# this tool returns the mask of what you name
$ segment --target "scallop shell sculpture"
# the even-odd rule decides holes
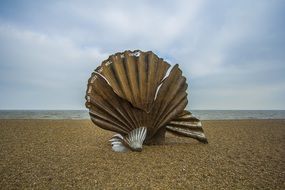
[[[92,122],[98,127],[118,133],[111,138],[110,142],[114,151],[123,152],[130,150],[135,151],[141,151],[143,144],[150,145],[163,144],[165,140],[165,133],[170,132],[179,136],[191,137],[203,143],[208,143],[202,128],[201,122],[188,111],[184,110],[188,102],[186,89],[187,85],[186,80],[177,64],[169,71],[171,65],[150,51],[146,52],[137,50],[135,51],[128,51],[117,53],[111,56],[95,69],[88,81],[86,96],[86,106],[89,110],[89,112]]]

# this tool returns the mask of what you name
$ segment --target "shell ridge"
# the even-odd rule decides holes
[[[146,110],[148,113],[151,108],[154,100],[152,94],[153,89],[154,91],[155,82],[155,78],[154,80],[155,74],[156,62],[154,60],[155,58],[154,54],[148,54],[146,58],[148,67],[147,68],[147,93],[146,91],[147,96],[146,100],[148,101],[146,104]]]
[[[125,58],[124,58],[123,62],[125,62],[125,67],[127,79],[129,84],[132,97],[132,101],[134,102],[134,105],[138,105],[138,88],[136,76],[131,74],[136,73],[136,65],[134,61],[134,57],[133,56],[129,56],[125,51],[124,54]]]
[[[131,105],[130,106],[126,105],[130,103],[119,97],[117,97],[115,92],[111,89],[109,91],[109,93],[104,93],[104,91],[100,91],[99,93],[103,93],[102,96],[105,100],[106,99],[105,103],[110,105],[110,106],[115,108],[115,110],[119,110],[121,114],[121,116],[125,117],[126,119],[129,123],[129,125],[127,125],[131,128],[134,128],[138,126],[134,116],[130,110],[129,108]],[[105,98],[109,98],[113,100],[114,101],[111,103],[115,103],[115,105],[111,104],[109,104],[108,99]],[[111,98],[110,94],[114,95]],[[107,87],[110,88],[112,87],[110,86]],[[122,107],[122,110],[119,109]],[[133,126],[135,127],[130,127]],[[121,104],[122,106],[120,106]]]
[[[128,125],[126,125],[130,130],[138,126],[133,119],[134,116],[130,116],[130,107],[131,105],[128,106],[129,102],[127,102],[116,95],[114,91],[111,88],[106,82],[106,81],[99,77],[97,78],[100,80],[97,80],[98,84],[96,85],[102,85],[95,89],[95,91],[97,91],[96,89],[103,89],[99,91],[96,93],[100,96],[98,98],[103,99],[100,101],[94,101],[93,104],[98,106],[102,109],[109,113],[111,115],[119,115],[115,117],[120,117],[124,118],[125,124],[127,121]],[[93,95],[91,95],[90,94],[91,100]],[[112,104],[110,101],[108,100],[112,100]]]
[[[162,101],[164,102],[164,101],[168,100],[169,102],[173,102],[181,93],[185,96],[186,96],[185,89],[186,91],[185,86],[186,80],[183,80],[182,76],[181,78],[180,78],[174,82],[170,84],[167,90],[170,93],[167,93],[164,97]],[[168,108],[174,105],[173,103],[171,104],[164,103],[160,109],[161,113],[160,115],[163,115],[164,112],[167,111]],[[173,85],[174,84],[176,85]]]
[[[120,133],[125,134],[129,133],[127,132],[129,131],[125,129],[121,129],[116,127],[105,120],[96,118],[97,117],[91,116],[90,117],[93,122],[94,123],[104,129]]]
[[[105,105],[101,103],[98,101],[94,101],[92,97],[91,99],[91,103],[93,103],[93,107],[94,105],[98,105],[94,108],[96,109],[97,107],[97,111],[100,110],[103,112],[107,113],[125,125],[128,126],[127,122],[122,119],[125,117],[119,117],[119,115],[124,116],[124,114],[120,113],[118,110],[110,108],[111,107],[110,104]],[[89,113],[94,113],[95,115],[95,112],[91,111],[89,111]],[[104,113],[102,113],[100,113],[102,114]]]
[[[144,62],[145,60],[145,53],[141,53],[138,59],[138,67],[139,83],[140,95],[141,99],[142,103],[141,101],[141,106],[143,110],[146,110],[146,108],[143,101],[145,100],[146,94],[146,89],[145,87],[147,83],[146,74],[146,63]]]
[[[121,56],[117,55],[113,55],[115,56],[111,56],[111,61],[113,62],[112,67],[114,69],[114,73],[115,73],[117,78],[119,79],[118,82],[120,89],[122,89],[122,92],[126,100],[127,99],[128,101],[132,101],[131,94],[130,96],[130,91],[127,89],[130,89],[128,81],[126,77],[126,75],[127,75],[125,70],[124,63],[123,64]]]
[[[208,143],[208,141],[205,135],[203,130],[201,121],[192,115],[191,112],[184,111],[181,115],[177,117],[168,123],[167,124],[166,129],[167,131],[179,136],[184,136],[193,138],[203,143]],[[191,116],[187,118],[189,119],[185,119],[185,116]],[[182,121],[179,119],[182,117],[184,117]]]
[[[89,111],[91,112],[89,112],[90,116],[98,117],[98,118],[108,121],[110,124],[118,126],[118,127],[123,129],[124,128],[128,128],[128,127],[115,118],[111,119],[112,118],[108,118],[102,114],[97,114],[93,112]]]
[[[166,115],[162,118],[159,119],[161,120],[157,123],[156,124],[154,128],[154,133],[161,127],[162,127],[174,118],[179,114],[179,110],[184,109],[186,106],[188,101],[184,99],[182,99],[182,101],[177,104],[177,105],[174,112],[168,112],[170,113]]]
[[[119,113],[120,116],[126,119],[124,120],[127,121],[128,125],[126,126],[131,126],[134,124],[130,123],[129,118],[126,117],[126,115],[124,107],[120,106],[120,102],[118,100],[117,96],[114,96],[115,94],[112,90],[110,86],[104,81],[97,81],[99,82],[103,82],[103,86],[102,87],[97,89],[102,89],[104,89],[98,92],[98,97],[94,99],[97,99],[97,101],[93,101],[92,95],[90,95],[92,103],[98,107],[104,110],[109,113],[109,114],[114,116]],[[112,103],[111,103],[107,100],[112,99]],[[123,101],[124,100],[121,100],[121,105]],[[99,77],[99,80],[103,80]],[[101,98],[101,101],[98,101],[98,99],[100,100]],[[108,93],[104,92],[107,91]],[[94,88],[96,89],[98,88]],[[119,117],[118,115],[117,117]]]
[[[182,99],[187,99],[187,93],[185,91],[187,88],[185,84],[185,82],[183,86],[179,86],[181,87],[175,91],[175,95],[170,98],[169,97],[171,104],[170,104],[165,105],[162,109],[161,107],[161,115],[166,115],[170,112],[174,110],[177,105],[182,101],[184,100]],[[173,91],[175,90],[174,88]]]
[[[186,104],[185,101],[187,101],[186,96],[186,94],[181,94],[181,98],[179,95],[175,100],[175,104],[169,105],[167,109],[165,109],[165,111],[160,116],[160,118],[156,124],[157,126],[161,126],[164,125],[160,123],[164,123],[164,121],[169,115],[169,114],[173,113],[180,114],[175,111],[175,110],[181,103],[182,105]],[[185,108],[184,106],[183,110]]]
[[[170,88],[174,86],[172,85],[176,85],[175,81],[179,79],[178,76],[182,77],[181,72],[179,72],[179,69],[177,65],[175,65],[170,72],[168,77],[166,78],[165,79],[158,93],[158,96],[155,103],[155,106],[154,106],[156,109],[154,113],[155,113],[153,124],[154,132],[155,132],[162,126],[158,125],[160,119],[163,118],[164,111],[172,99],[170,100],[166,98],[168,98],[167,94],[168,94]],[[186,81],[185,82],[186,84]],[[158,110],[160,111],[157,111]]]
[[[149,100],[147,103],[147,112],[150,112],[153,106],[154,106],[154,102],[156,98],[156,93],[159,87],[161,82],[164,77],[169,66],[169,64],[164,62],[162,63],[166,66],[165,67],[161,67],[161,70],[159,69],[158,64],[161,59],[156,56],[158,55],[156,55],[151,52],[151,54],[149,54],[147,59],[148,61],[148,75],[147,80],[148,78],[147,84],[148,82],[147,95],[147,100]],[[150,88],[153,87],[155,88]]]
[[[115,75],[114,70],[111,64],[106,65],[103,61],[102,66],[102,70],[101,72],[104,77],[109,81],[110,85],[116,94],[117,94],[122,97],[122,92],[119,87],[119,85],[116,81],[115,79]]]

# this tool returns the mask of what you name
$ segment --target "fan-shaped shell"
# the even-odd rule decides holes
[[[144,141],[146,137],[147,129],[146,127],[141,127],[133,130],[125,137],[119,134],[114,135],[110,141],[112,145],[113,150],[117,152],[125,152],[129,150],[130,149],[134,151],[142,151],[142,146]]]
[[[146,141],[150,141],[162,127],[164,127],[173,120],[181,115],[187,104],[187,95],[186,91],[187,87],[186,78],[182,76],[182,72],[176,64],[172,69],[167,77],[166,74],[170,65],[162,59],[157,57],[152,51],[144,52],[138,50],[134,51],[127,51],[112,55],[106,60],[94,71],[89,79],[86,94],[86,106],[89,110],[91,120],[99,127],[116,132],[124,136],[128,135],[137,128],[147,128]]]

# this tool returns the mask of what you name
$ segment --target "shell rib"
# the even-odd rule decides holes
[[[173,120],[167,124],[166,129],[167,131],[179,136],[184,136],[193,138],[203,143],[208,143],[208,141],[206,137],[202,128],[202,125],[200,120],[193,116],[192,116],[191,112],[187,111],[184,111],[183,113]]]

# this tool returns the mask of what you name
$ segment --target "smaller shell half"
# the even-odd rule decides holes
[[[142,146],[144,141],[146,137],[147,132],[147,128],[145,127],[141,127],[133,130],[124,138],[122,135],[118,134],[114,135],[110,140],[112,147],[112,149],[116,152],[125,152],[129,150],[136,151],[142,151]]]

